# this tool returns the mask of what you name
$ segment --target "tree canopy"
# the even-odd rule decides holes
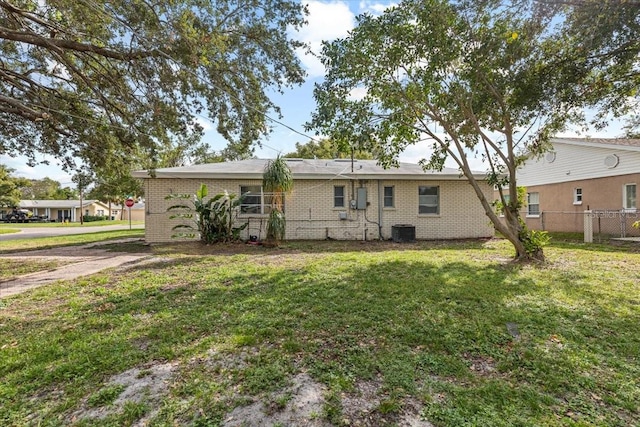
[[[143,159],[150,168],[159,152],[185,141],[196,143],[204,131],[199,122],[202,118],[211,120],[237,156],[251,153],[253,143],[270,130],[264,113],[280,111],[267,96],[267,90],[281,91],[286,87],[303,82],[304,73],[294,51],[302,45],[287,38],[287,29],[300,27],[304,21],[304,7],[295,0],[220,0],[213,2],[195,0],[147,2],[143,0],[117,0],[105,3],[71,0],[0,0],[0,136],[3,140],[0,155],[25,155],[35,164],[38,153],[55,156],[69,169],[77,157],[90,167],[105,165],[114,157]]]
[[[352,156],[358,159],[374,159],[371,153],[361,150],[353,150],[349,147],[340,146],[340,145],[328,139],[320,139],[318,142],[312,140],[305,144],[299,143],[295,144],[296,151],[285,154],[284,157],[293,158],[300,158],[311,159],[315,158],[322,159],[349,158]]]
[[[28,185],[29,181],[25,178],[20,178],[12,176],[14,170],[5,166],[5,165],[0,164],[0,207],[17,207],[21,199],[21,187]]]
[[[578,38],[584,25],[570,2],[560,2],[564,7],[556,7],[555,2],[497,1],[404,0],[378,17],[364,15],[357,18],[357,26],[348,37],[323,45],[322,60],[328,71],[324,82],[317,85],[314,94],[319,105],[308,126],[340,143],[356,143],[358,148],[372,152],[386,166],[395,165],[399,154],[408,146],[425,140],[433,142],[421,163],[427,169],[442,169],[447,158],[451,159],[468,179],[494,226],[513,244],[518,259],[543,258],[541,235],[526,229],[519,212],[521,204],[517,195],[516,171],[527,155],[542,154],[549,146],[547,140],[570,122],[581,120],[584,106],[596,104],[597,97],[588,96],[600,80],[596,76],[620,77],[620,81],[626,81],[617,70],[602,63],[599,70],[589,69],[596,63],[587,61],[587,51],[578,47]],[[504,221],[496,215],[492,202],[474,177],[469,160],[471,156],[482,157],[488,165],[488,180],[499,189],[505,217]],[[599,94],[608,94],[607,108],[619,107],[625,90],[617,91],[610,87]],[[600,47],[611,53],[604,45],[613,39],[603,31]],[[575,63],[581,51],[583,60]],[[615,8],[614,2],[608,1],[607,6]],[[504,197],[503,186],[510,197]]]
[[[64,200],[77,198],[78,196],[75,190],[69,187],[62,187],[61,183],[48,177],[41,179],[30,179],[20,188],[21,194],[21,199],[52,200]]]

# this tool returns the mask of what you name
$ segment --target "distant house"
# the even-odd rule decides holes
[[[111,213],[112,217],[116,220],[129,220],[129,215],[132,221],[145,221],[145,202],[137,202],[130,208],[122,205],[112,204],[111,207]]]
[[[342,159],[330,160],[286,159],[294,178],[293,190],[285,196],[286,239],[339,239],[348,240],[391,239],[395,234],[418,239],[453,239],[486,237],[493,236],[494,232],[473,189],[458,170],[446,169],[440,172],[426,172],[417,164],[401,163],[399,167],[386,170],[377,165],[375,161]],[[146,201],[146,241],[151,242],[171,241],[172,227],[178,223],[171,219],[166,209],[176,201],[164,200],[168,194],[194,194],[202,182],[208,186],[210,196],[225,191],[236,194],[248,194],[239,210],[238,223],[248,223],[243,239],[253,235],[261,239],[265,237],[266,220],[269,212],[269,195],[261,191],[262,176],[267,160],[251,159],[239,161],[154,170],[154,177],[150,177],[147,171],[132,172],[134,177],[144,179]],[[492,187],[486,182],[484,173],[476,173],[487,198],[491,199]]]
[[[608,234],[638,235],[638,231],[631,228],[631,224],[639,219],[637,196],[637,187],[640,182],[640,139],[561,138],[555,138],[551,140],[554,149],[541,157],[529,159],[518,172],[518,184],[527,188],[528,203],[525,214],[527,225],[532,228],[552,231],[583,232],[585,211],[593,211],[590,215],[597,220],[594,226],[609,227]]]
[[[82,200],[82,207],[79,200],[21,200],[18,208],[30,210],[34,216],[44,217],[49,220],[60,222],[66,221],[73,222],[80,222],[80,215],[101,216],[108,216],[108,206],[97,200]]]

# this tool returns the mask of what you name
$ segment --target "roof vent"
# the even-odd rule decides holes
[[[605,166],[610,169],[615,168],[619,163],[619,159],[617,155],[613,154],[612,154],[605,157],[604,162]]]
[[[547,152],[545,155],[545,159],[547,162],[548,163],[552,163],[555,161],[556,157],[556,153],[554,152]]]

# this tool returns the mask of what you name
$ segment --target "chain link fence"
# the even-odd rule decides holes
[[[640,212],[634,211],[627,211],[620,209],[599,209],[595,210],[577,212],[557,211],[543,211],[536,217],[527,217],[525,212],[522,217],[526,219],[527,226],[532,229],[557,232],[584,233],[585,227],[585,220],[590,221],[593,232],[593,239],[597,242],[602,242],[614,238],[640,237],[640,229],[633,227],[633,223],[640,220]]]
[[[594,240],[599,242],[613,238],[640,237],[640,229],[633,227],[633,223],[640,220],[640,214],[637,212],[633,212],[622,210],[592,210],[590,214],[592,220],[593,234]]]

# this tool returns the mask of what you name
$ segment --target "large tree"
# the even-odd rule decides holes
[[[354,148],[336,143],[328,139],[321,139],[317,141],[312,140],[304,144],[300,143],[295,144],[296,151],[285,154],[284,157],[293,158],[297,158],[312,159],[316,158],[321,159],[348,158],[354,157],[354,158],[366,160],[367,159],[373,159],[372,154],[366,151],[353,149]]]
[[[548,146],[548,138],[581,112],[578,103],[557,101],[572,99],[575,87],[561,83],[551,66],[557,59],[557,50],[546,45],[547,37],[554,24],[551,17],[533,16],[506,5],[496,8],[493,1],[467,8],[464,3],[439,0],[405,0],[378,17],[360,16],[356,27],[347,38],[324,44],[323,61],[328,71],[324,82],[316,87],[315,96],[319,106],[308,126],[336,141],[359,144],[357,148],[370,150],[384,165],[392,165],[407,146],[425,140],[432,141],[432,149],[421,162],[426,169],[442,169],[447,158],[452,159],[469,181],[491,222],[513,245],[518,259],[543,259],[544,255],[538,233],[527,230],[520,214],[521,202],[517,195],[516,171],[527,154],[543,153]],[[489,166],[488,180],[499,188],[504,210],[504,220],[497,215],[492,201],[483,191],[471,168],[470,155],[484,158]]]
[[[64,200],[78,197],[75,191],[69,187],[62,187],[61,183],[48,177],[41,179],[29,179],[25,186],[21,187],[21,199],[54,200]]]
[[[0,163],[0,207],[17,207],[21,199],[21,188],[29,184],[28,179],[11,176],[15,170],[7,167]]]
[[[304,74],[295,53],[300,44],[287,38],[287,30],[303,24],[304,7],[295,0],[220,0],[211,2],[196,0],[169,1],[119,0],[104,2],[68,0],[0,0],[0,139],[0,155],[26,155],[34,164],[39,154],[53,155],[71,169],[76,157],[91,167],[105,165],[114,153],[129,158],[137,156],[149,162],[176,143],[197,140],[204,130],[198,122],[202,117],[211,119],[236,153],[249,153],[253,143],[269,130],[265,113],[279,110],[267,96],[267,90],[278,90],[302,82]]]

